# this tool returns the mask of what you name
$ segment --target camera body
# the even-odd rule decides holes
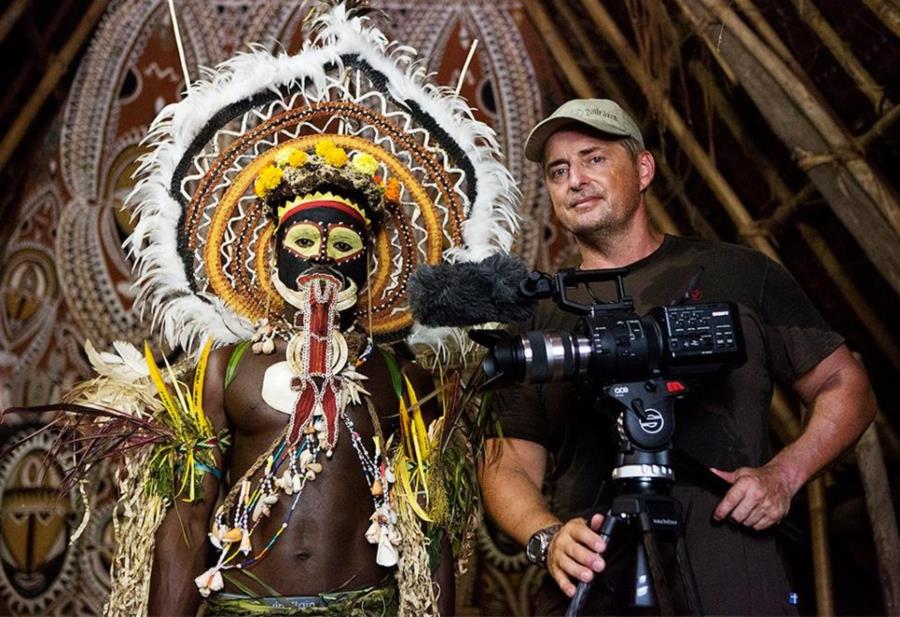
[[[656,307],[643,316],[635,314],[632,299],[624,293],[624,279],[627,269],[608,270],[562,270],[554,276],[534,271],[520,284],[520,295],[531,300],[551,298],[564,310],[582,316],[576,330],[529,331],[520,336],[514,336],[502,331],[479,330],[471,334],[473,340],[489,348],[483,367],[488,377],[530,383],[579,379],[597,385],[662,376],[675,378],[706,375],[741,365],[746,359],[738,310],[734,303],[724,302]],[[591,283],[610,280],[617,282],[618,299],[611,302],[578,303],[571,298],[569,290]]]

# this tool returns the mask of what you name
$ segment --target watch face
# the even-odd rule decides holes
[[[535,533],[530,539],[526,548],[526,555],[529,561],[538,565],[545,565],[547,549],[549,545],[549,539],[544,529]]]

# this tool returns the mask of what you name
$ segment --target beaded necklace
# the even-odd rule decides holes
[[[357,370],[370,354],[371,346],[351,362],[345,337],[339,330],[338,299],[339,282],[329,275],[308,277],[301,289],[302,303],[297,312],[303,316],[303,325],[287,337],[286,362],[291,374],[290,387],[297,394],[289,423],[279,440],[247,471],[216,512],[209,538],[220,554],[216,564],[194,580],[204,598],[223,587],[222,571],[248,569],[266,557],[288,526],[307,483],[323,472],[321,453],[331,459],[338,437],[338,420],[346,427],[372,496],[374,510],[366,536],[369,542],[378,545],[376,562],[385,567],[395,566],[400,538],[396,526],[397,519],[390,502],[389,486],[395,479],[381,454],[382,445],[376,438],[374,455],[369,452],[346,411],[348,404],[361,405],[361,395],[369,394],[360,383],[366,378]],[[258,552],[253,553],[252,534],[278,501],[282,492],[293,498],[281,524]],[[266,337],[285,336],[266,323]],[[262,475],[254,489],[251,479],[261,467]]]

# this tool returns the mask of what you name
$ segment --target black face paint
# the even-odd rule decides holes
[[[348,286],[347,280],[353,280],[360,291],[366,286],[367,272],[367,247],[368,235],[365,226],[358,216],[346,212],[341,208],[322,205],[300,210],[281,221],[276,232],[275,255],[279,278],[284,285],[293,291],[298,289],[297,281],[300,276],[316,269],[336,275],[344,281],[344,288]]]

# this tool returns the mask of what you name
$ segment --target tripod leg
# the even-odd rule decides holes
[[[646,552],[646,557],[649,564],[658,607],[661,615],[674,615],[675,613],[670,589],[664,569],[657,541],[653,531],[644,528],[643,533],[643,547]],[[641,517],[647,517],[646,513],[642,513]]]
[[[691,565],[685,540],[682,533],[679,533],[676,543],[676,559],[689,610],[692,615],[702,616],[704,614],[696,581]]]
[[[570,602],[566,612],[566,617],[577,617],[581,612],[590,590],[594,581],[588,583],[582,582],[578,583],[575,594]],[[598,534],[606,540],[607,547],[609,546],[615,529],[621,521],[617,516],[613,515],[612,510],[606,512],[603,524]]]

